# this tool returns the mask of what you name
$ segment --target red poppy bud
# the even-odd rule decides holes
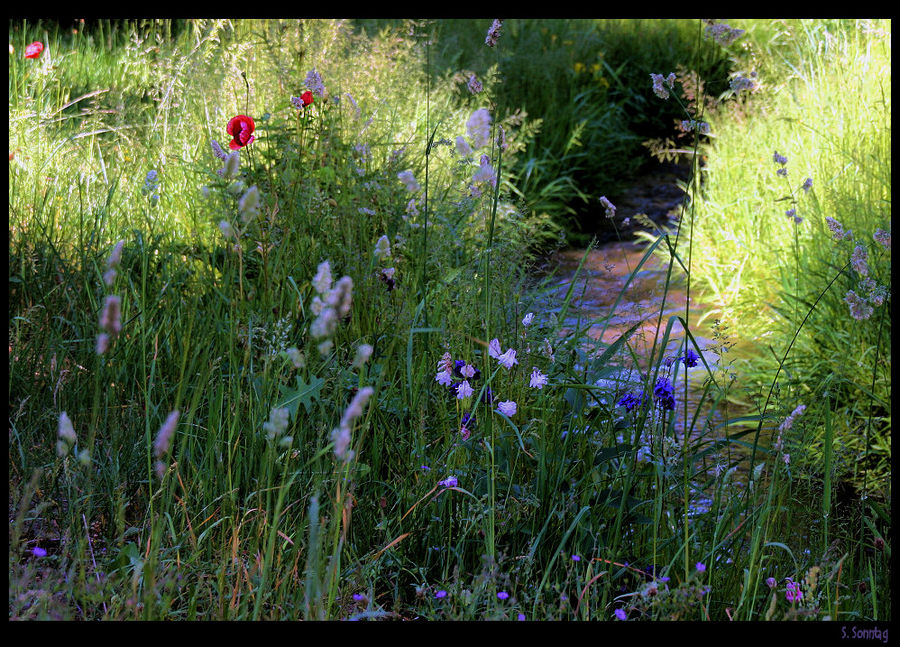
[[[34,59],[38,58],[44,49],[44,45],[39,41],[35,41],[27,46],[25,49],[25,58]]]
[[[256,128],[252,118],[244,115],[238,115],[231,119],[227,125],[226,132],[234,138],[230,141],[229,146],[234,151],[250,144],[255,138],[252,134]]]
[[[311,91],[308,90],[301,94],[301,100],[303,101],[304,107],[313,103],[313,95]]]

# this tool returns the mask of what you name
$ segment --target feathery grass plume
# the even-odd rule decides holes
[[[368,344],[360,344],[357,348],[355,356],[351,366],[353,368],[361,368],[369,359],[373,351],[373,347]]]
[[[461,135],[457,136],[455,145],[457,153],[462,157],[468,157],[473,154],[473,150],[465,138]]]
[[[289,409],[285,408],[273,408],[270,412],[269,420],[263,424],[263,429],[266,433],[266,440],[271,442],[279,439],[287,429],[289,425]]]
[[[100,317],[99,324],[102,329],[114,337],[119,334],[121,330],[121,298],[117,295],[107,295],[104,300],[104,305]]]
[[[157,460],[155,464],[156,475],[161,479],[165,473],[167,466],[162,460],[163,456],[169,453],[171,445],[172,438],[177,425],[180,414],[178,410],[173,410],[167,417],[157,434],[153,446],[154,456]]]
[[[786,417],[779,427],[778,429],[781,433],[792,429],[793,424],[798,417],[803,414],[807,407],[801,404],[796,407],[790,415]]]
[[[246,223],[248,222],[259,213],[259,192],[256,185],[252,185],[246,192],[239,202],[238,208],[243,222]]]
[[[366,386],[357,391],[344,413],[341,420],[341,425],[351,426],[356,418],[361,416],[368,401],[374,393],[374,387]]]
[[[213,154],[219,159],[225,161],[228,156],[222,148],[220,144],[214,139],[210,140],[210,144]]]
[[[377,260],[382,263],[386,260],[391,261],[391,254],[390,241],[386,235],[382,235],[376,243],[374,252]]]
[[[317,272],[311,283],[318,294],[324,296],[327,292],[331,290],[333,280],[329,261],[326,260],[320,263],[317,268]]]
[[[226,180],[230,180],[234,178],[238,175],[240,168],[240,150],[235,150],[223,158],[224,162],[223,168],[219,169],[216,173]]]
[[[231,224],[227,220],[223,220],[218,223],[218,227],[222,235],[226,240],[234,238],[235,234],[234,230]]]
[[[124,238],[117,243],[107,261],[107,270],[103,275],[103,281],[109,288],[113,283],[117,274],[117,269],[121,262],[122,253],[125,242]]]
[[[305,365],[305,358],[302,352],[295,347],[291,347],[286,350],[288,357],[296,369],[302,369]]]
[[[364,407],[374,392],[374,388],[366,386],[359,390],[351,401],[344,413],[338,427],[331,432],[331,439],[334,444],[334,453],[339,460],[345,463],[350,461],[356,453],[350,450],[351,439],[351,429],[354,421],[362,415]]]
[[[74,430],[73,425],[67,413],[64,410],[60,415],[58,423],[58,439],[56,447],[57,453],[60,457],[65,457],[71,450],[77,442],[77,436]]]
[[[408,192],[414,193],[420,190],[421,186],[415,178],[411,170],[405,170],[397,174],[398,179],[404,184]]]
[[[490,141],[491,116],[488,108],[481,108],[474,111],[466,123],[467,134],[471,143],[472,148],[477,150],[487,145]]]

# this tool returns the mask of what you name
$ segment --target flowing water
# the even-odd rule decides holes
[[[649,245],[630,236],[635,214],[642,213],[657,224],[675,222],[683,195],[673,184],[680,174],[670,167],[643,178],[617,204],[617,221],[624,220],[622,240],[607,241],[590,250],[572,249],[557,252],[548,260],[550,293],[546,296],[546,313],[560,315],[567,295],[572,288],[572,297],[561,323],[561,335],[584,329],[588,337],[599,342],[596,355],[637,325],[623,352],[618,353],[613,363],[621,369],[597,385],[609,388],[605,393],[606,405],[614,405],[624,392],[640,393],[658,366],[660,376],[672,377],[676,402],[673,428],[675,441],[682,444],[686,433],[691,443],[707,447],[755,424],[733,425],[733,419],[751,413],[723,400],[712,407],[712,396],[720,391],[717,386],[706,387],[711,377],[718,386],[727,386],[731,378],[728,362],[732,345],[717,324],[714,308],[698,302],[694,293],[689,294],[681,267],[676,262],[670,273],[668,260],[654,253],[641,264]],[[724,443],[719,451],[710,455],[705,466],[712,471],[716,465],[738,465],[737,480],[746,482],[749,472],[747,451],[732,443]],[[690,504],[694,514],[704,513],[712,501],[698,489]],[[694,367],[686,367],[677,361],[690,347],[704,358]],[[696,346],[687,339],[679,317],[686,320]],[[674,317],[668,336],[663,346],[666,328]],[[656,250],[666,249],[663,241]]]

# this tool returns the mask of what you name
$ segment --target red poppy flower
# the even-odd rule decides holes
[[[34,59],[39,57],[44,48],[43,43],[39,41],[35,41],[27,46],[25,49],[25,58]]]
[[[226,129],[227,133],[233,137],[229,145],[232,150],[236,150],[248,145],[256,138],[252,134],[255,129],[255,125],[251,117],[243,115],[238,115],[230,120]]]
[[[307,106],[313,103],[313,95],[311,91],[308,90],[302,93],[300,98],[303,102],[304,106]]]

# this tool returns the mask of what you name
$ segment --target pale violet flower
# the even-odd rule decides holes
[[[471,395],[475,392],[469,383],[468,380],[464,380],[457,388],[457,399],[463,399],[473,396]]]
[[[475,376],[476,371],[474,367],[466,363],[460,370],[461,374],[466,378],[471,378]]]
[[[502,414],[508,417],[511,417],[516,414],[517,410],[517,406],[516,402],[512,401],[506,401],[498,403],[497,407],[497,411]]]
[[[450,372],[446,371],[441,371],[436,374],[435,380],[441,385],[449,387],[452,383],[452,376]]]
[[[490,341],[488,351],[489,356],[493,358],[499,358],[501,354],[501,348],[500,344],[499,339],[495,338]]]
[[[485,40],[485,44],[490,47],[493,47],[497,44],[502,26],[503,20],[499,19],[495,19],[492,23],[489,29]]]
[[[457,487],[458,481],[456,477],[451,476],[446,479],[439,482],[440,486],[447,488]]]
[[[534,318],[534,314],[530,312],[523,317],[522,322],[523,326],[528,326],[532,323]]]
[[[509,370],[514,364],[518,364],[516,357],[516,351],[511,348],[497,358],[498,362]]]
[[[533,370],[530,379],[530,387],[533,388],[542,389],[548,382],[548,377],[542,373],[537,367],[533,367]]]
[[[313,94],[320,98],[324,97],[325,93],[325,86],[319,73],[318,73],[315,68],[309,71],[305,79],[305,84],[308,89],[313,92]]]

